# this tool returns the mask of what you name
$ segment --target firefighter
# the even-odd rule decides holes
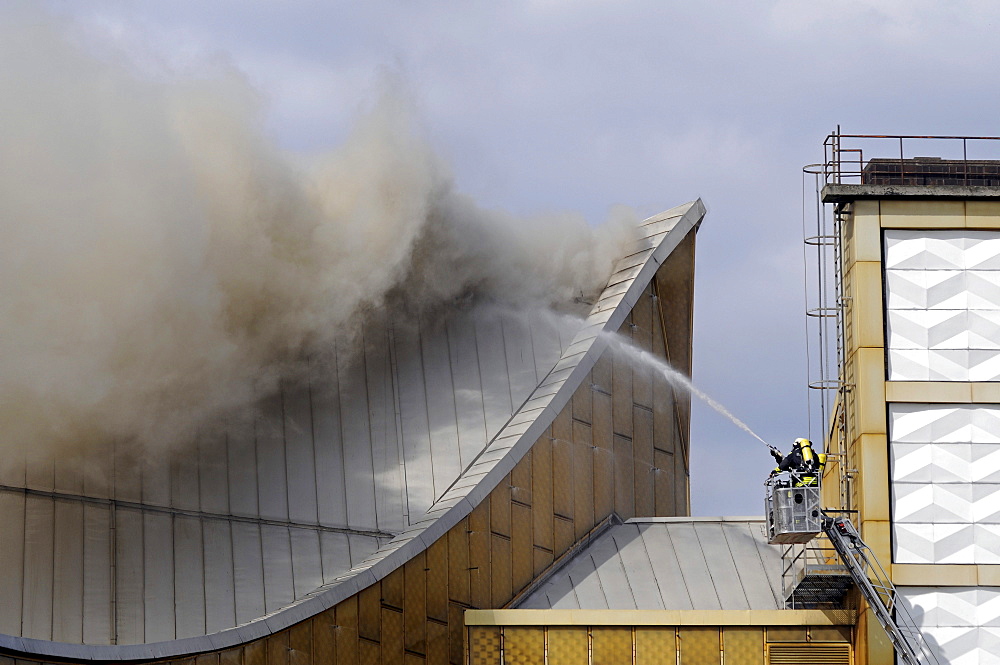
[[[789,472],[796,487],[807,486],[814,486],[818,484],[818,478],[822,473],[826,460],[826,455],[814,453],[811,442],[804,438],[797,438],[793,444],[792,450],[788,455],[782,456],[780,452],[773,448],[769,451],[779,465],[771,473],[772,477],[782,472]]]

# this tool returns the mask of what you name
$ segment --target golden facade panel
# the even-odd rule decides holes
[[[680,627],[678,631],[678,638],[681,664],[696,663],[700,665],[721,665],[722,659],[721,636],[720,629],[716,627]]]
[[[573,521],[559,516],[554,519],[554,529],[555,547],[554,552],[566,552],[576,541],[576,536]]]
[[[664,663],[676,663],[677,640],[676,629],[672,627],[661,627],[639,626],[635,628],[635,647],[636,665],[660,665]]]
[[[426,568],[427,576],[426,599],[427,618],[447,623],[448,619],[448,582],[449,578],[447,537],[443,537],[434,542],[426,551]]]
[[[574,518],[577,539],[581,538],[588,533],[595,523],[594,480],[593,456],[592,449],[592,432],[589,424],[574,420],[573,425],[573,458]]]
[[[425,654],[426,648],[426,574],[425,553],[421,552],[405,564],[403,569],[404,583],[403,615],[404,619],[404,649]],[[485,597],[488,604],[489,593],[488,588]],[[488,558],[488,550],[486,556]]]
[[[512,532],[511,545],[512,567],[512,586],[513,590],[519,590],[528,584],[534,578],[534,566],[533,557],[531,508],[518,503],[512,503]]]
[[[553,460],[553,444],[550,436],[543,436],[534,445],[531,452],[532,485],[533,489],[532,498],[532,535],[534,545],[551,551],[554,545],[553,528],[553,491],[554,487]]]
[[[850,626],[817,627],[814,626],[809,628],[809,642],[842,642],[849,643],[852,639],[852,630]]]
[[[633,364],[623,357],[617,354],[613,356],[612,369],[612,407],[613,433],[630,439],[633,435],[632,410],[634,404],[633,387]],[[630,332],[632,325],[631,317],[627,317],[622,334],[631,337]]]
[[[634,471],[635,459],[633,455],[633,441],[625,436],[615,434],[613,442],[614,447],[613,458],[614,486],[615,496],[614,501],[615,511],[623,520],[635,516],[635,498]]]
[[[591,629],[592,651],[592,665],[631,665],[633,650],[632,627],[595,627]]]
[[[541,629],[509,627],[504,629],[503,646],[503,665],[537,665],[544,662],[544,633]]]
[[[724,627],[723,632],[723,647],[726,665],[764,665],[764,629],[756,627]]]
[[[555,626],[546,628],[547,650],[547,656],[546,665],[579,665],[588,662],[589,654],[588,631],[586,627],[574,626]]]
[[[402,665],[404,650],[404,618],[401,610],[389,607],[383,606],[381,611],[382,629],[380,636],[380,646],[383,656],[381,662],[387,665]]]
[[[552,489],[553,503],[553,511],[556,515],[566,519],[572,520],[574,516],[574,480],[573,465],[574,461],[572,437],[572,422],[568,421],[570,433],[565,439],[554,435],[552,442],[552,465],[558,472],[553,474],[553,485]]]
[[[766,634],[766,638],[768,642],[804,642],[808,641],[808,630],[806,627],[794,626],[786,627],[768,627]]]
[[[499,665],[501,656],[501,628],[493,626],[474,626],[469,628],[468,639],[470,656],[469,661],[470,665]],[[584,656],[586,656],[586,642],[584,642]]]
[[[448,594],[450,599],[467,605],[471,603],[470,550],[469,527],[468,517],[459,523],[447,533],[448,551]]]

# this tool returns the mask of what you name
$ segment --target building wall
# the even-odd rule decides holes
[[[995,515],[1000,479],[990,468],[1000,453],[1000,383],[1000,222],[1000,203],[978,200],[856,200],[843,229],[846,364],[845,368],[848,490],[849,507],[860,511],[862,536],[887,568],[929,638],[951,662],[976,662],[996,644],[983,603],[992,598],[1000,581],[1000,517]],[[891,648],[881,628],[866,611],[859,620],[859,663],[890,662]]]
[[[689,396],[677,396],[665,379],[646,368],[635,368],[607,353],[599,359],[573,397],[523,459],[472,513],[414,558],[379,581],[324,612],[273,635],[233,649],[165,662],[209,664],[374,663],[464,663],[464,611],[470,608],[502,608],[573,545],[613,512],[624,518],[640,515],[671,516],[689,514]],[[692,232],[662,265],[619,331],[638,345],[690,374],[694,236]]]
[[[853,612],[840,612],[844,616],[834,617],[819,611],[780,610],[768,612],[678,612],[532,610],[531,623],[521,624],[515,611],[470,614],[468,630],[469,665],[504,665],[518,663],[542,665],[661,665],[668,662],[683,665],[763,665],[770,663],[810,662],[814,665],[850,665],[852,657]],[[739,615],[734,621],[726,622],[726,615]]]

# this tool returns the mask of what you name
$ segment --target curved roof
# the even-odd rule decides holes
[[[599,334],[618,329],[662,262],[700,222],[706,210],[699,199],[643,221],[639,239],[615,267],[607,285],[583,321],[542,312],[481,307],[440,325],[415,327],[387,319],[366,324],[361,355],[339,351],[323,370],[327,380],[305,388],[288,388],[268,403],[263,416],[170,460],[142,461],[112,447],[85,463],[58,461],[49,469],[30,468],[0,481],[0,524],[24,543],[20,548],[0,547],[0,608],[0,630],[14,634],[0,635],[0,648],[59,657],[116,660],[156,658],[224,648],[269,635],[324,610],[375,582],[427,547],[473,510],[514,466],[561,411],[605,348]],[[21,604],[13,610],[2,595],[15,593]]]

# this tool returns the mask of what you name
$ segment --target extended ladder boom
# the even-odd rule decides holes
[[[939,665],[939,661],[928,646],[915,622],[903,605],[897,603],[897,592],[892,582],[850,521],[842,517],[823,516],[823,529],[848,570],[850,575],[888,635],[901,662],[907,665]],[[873,579],[869,579],[869,569]]]

